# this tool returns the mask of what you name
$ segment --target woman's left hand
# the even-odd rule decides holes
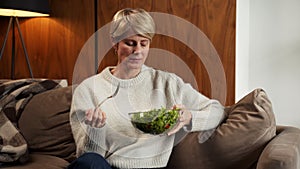
[[[167,135],[171,135],[176,133],[177,132],[186,125],[189,125],[192,119],[192,115],[191,112],[186,109],[184,105],[181,105],[177,104],[179,105],[174,105],[173,108],[180,109],[180,114],[179,121],[175,127],[174,125],[174,127],[171,131],[167,133]]]

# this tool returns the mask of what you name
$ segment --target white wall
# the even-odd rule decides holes
[[[236,18],[237,16],[236,31],[236,100],[238,100],[243,97],[243,96],[249,92],[249,23],[250,25],[249,18],[249,12],[250,0],[237,0],[237,11]]]
[[[245,94],[258,87],[264,88],[272,101],[277,123],[284,125],[290,125],[300,127],[300,50],[300,0],[237,0],[237,49],[236,58],[237,62],[236,73],[236,100],[240,99]]]

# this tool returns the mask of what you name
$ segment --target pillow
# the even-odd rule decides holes
[[[68,161],[72,161],[75,157],[75,150],[76,152],[75,144],[69,122],[69,114],[72,96],[72,86],[68,86],[70,87],[65,87],[51,90],[35,95],[28,103],[25,108],[19,120],[19,128],[27,141],[29,146],[29,151],[47,155],[52,155],[63,158]]]
[[[183,169],[181,168],[190,169],[231,169],[236,168],[247,169],[255,167],[257,161],[264,147],[275,135],[276,125],[271,103],[266,94],[262,89],[256,89],[247,95],[235,104],[225,109],[228,116],[215,130],[211,131],[189,133],[176,147],[175,145],[168,164],[167,169]],[[202,136],[206,135],[211,134],[204,142]]]

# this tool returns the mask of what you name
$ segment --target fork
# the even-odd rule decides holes
[[[114,93],[106,98],[97,105],[96,108],[99,108],[103,103],[109,99],[110,99],[116,96],[118,92],[120,87],[120,83],[118,83],[117,87]]]

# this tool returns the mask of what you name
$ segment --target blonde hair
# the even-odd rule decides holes
[[[113,43],[117,43],[123,39],[131,35],[139,35],[147,38],[151,40],[152,40],[153,37],[155,33],[155,24],[152,17],[151,18],[150,14],[143,9],[137,8],[139,9],[137,9],[126,8],[119,11],[115,14],[111,23],[110,31],[110,35]]]

